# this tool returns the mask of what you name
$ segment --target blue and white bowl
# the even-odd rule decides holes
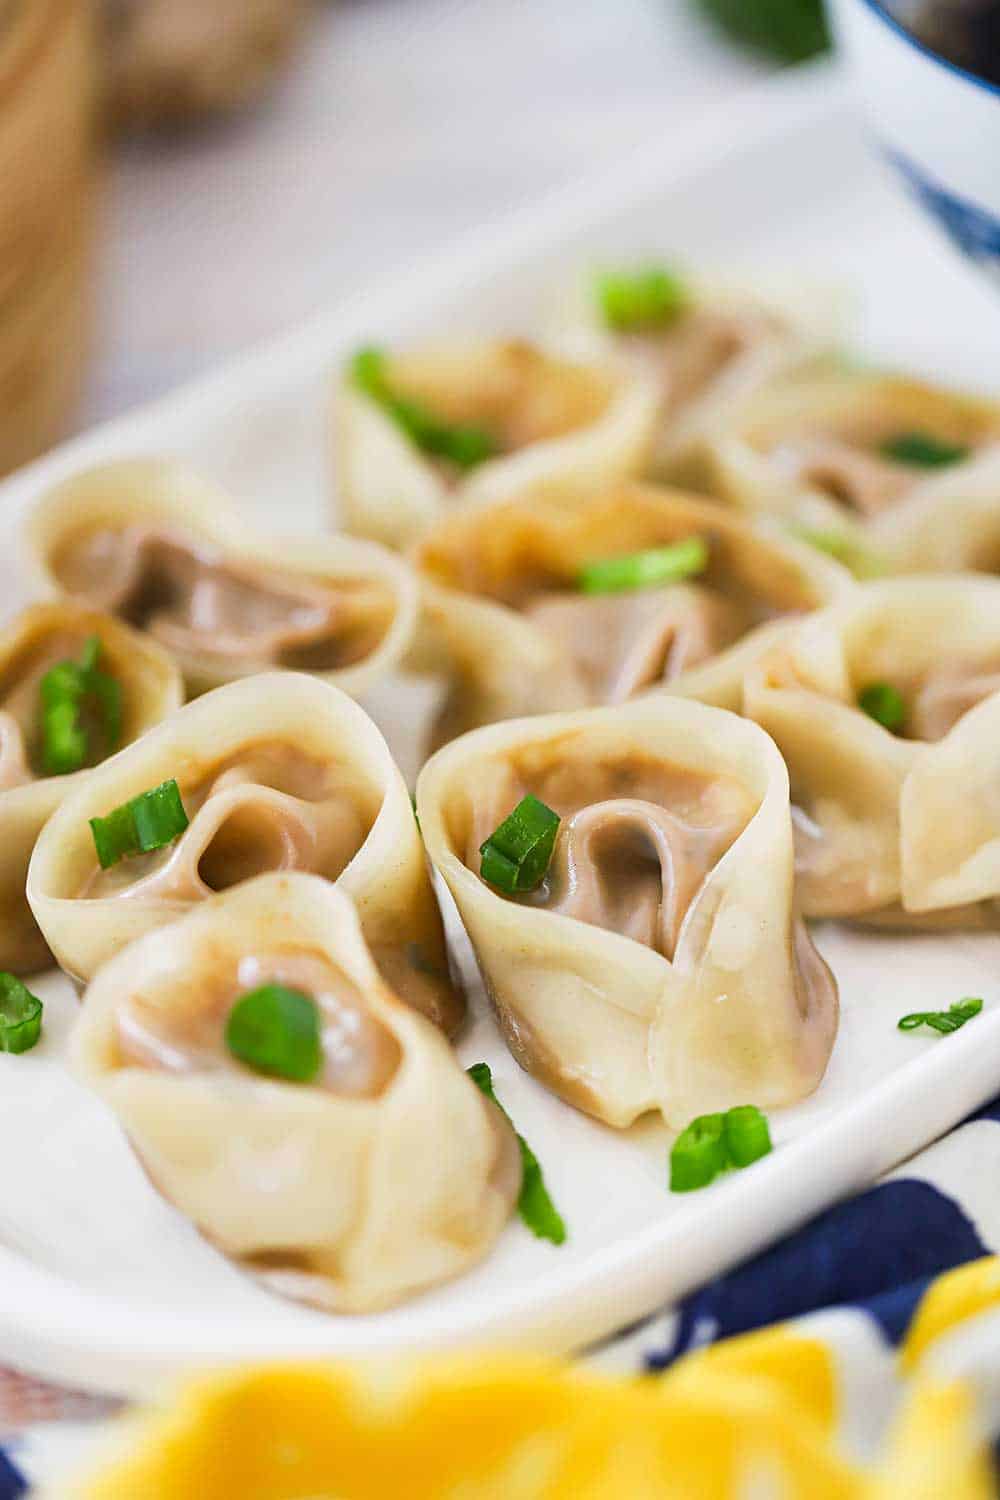
[[[989,271],[1000,286],[1000,86],[982,79],[933,52],[908,32],[877,0],[829,0],[836,36],[851,65],[879,142],[919,201],[967,256]]]

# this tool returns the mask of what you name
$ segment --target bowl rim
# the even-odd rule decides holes
[[[868,10],[888,28],[908,44],[911,48],[956,76],[995,97],[1000,97],[1000,85],[973,72],[938,53],[914,35],[886,9],[880,0],[857,0],[861,5]]]

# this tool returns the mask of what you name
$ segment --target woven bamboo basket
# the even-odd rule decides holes
[[[0,473],[38,454],[55,439],[66,421],[78,387],[86,344],[93,200],[96,182],[94,123],[95,81],[95,41],[91,0],[0,0]]]

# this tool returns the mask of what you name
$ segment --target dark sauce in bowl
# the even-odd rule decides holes
[[[958,66],[990,83],[1000,84],[1000,0],[886,0],[886,7],[895,19],[927,47]]]

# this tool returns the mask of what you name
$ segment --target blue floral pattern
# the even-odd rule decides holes
[[[890,149],[887,154],[895,167],[899,170],[924,208],[934,215],[951,238],[965,254],[976,261],[996,267],[1000,265],[1000,220],[985,209],[946,190],[934,181],[910,158]]]

